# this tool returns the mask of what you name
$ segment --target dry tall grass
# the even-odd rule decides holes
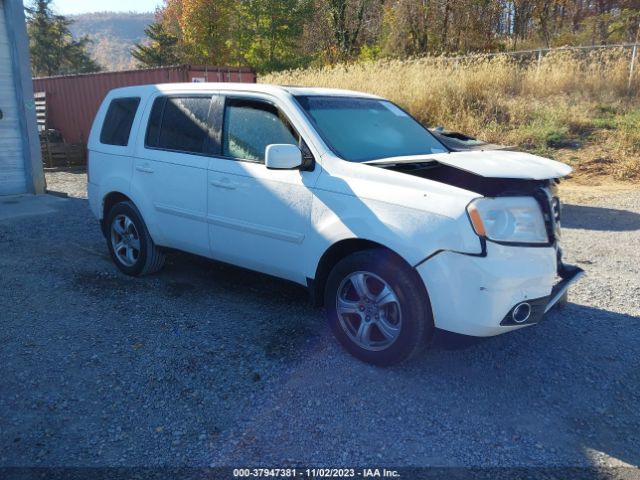
[[[371,63],[351,64],[282,72],[262,76],[259,81],[266,83],[341,88],[370,92],[391,99],[405,108],[426,125],[462,131],[493,142],[513,145],[574,163],[578,171],[612,175],[619,179],[640,179],[640,98],[638,94],[640,75],[635,75],[629,90],[630,51],[621,49],[589,52],[554,51],[544,56],[539,64],[535,56],[529,59],[516,59],[505,56],[456,60],[436,57],[410,60],[381,60]]]

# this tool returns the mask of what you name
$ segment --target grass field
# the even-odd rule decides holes
[[[554,51],[544,56],[539,65],[535,56],[528,60],[516,59],[505,56],[456,60],[436,57],[410,60],[380,60],[375,62],[280,72],[262,76],[259,82],[292,85],[344,88],[374,93],[391,99],[409,111],[424,124],[463,132],[491,142],[505,144],[570,163],[574,168],[574,178],[589,181],[598,181],[605,177],[626,181],[640,181],[640,75],[635,75],[629,89],[629,50],[611,49],[604,51],[578,52]]]

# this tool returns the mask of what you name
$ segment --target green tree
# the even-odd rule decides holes
[[[301,50],[300,45],[306,23],[313,13],[313,4],[311,0],[246,0],[239,3],[236,20],[237,27],[232,30],[236,34],[238,49],[243,61],[260,72],[303,66],[308,63],[308,59]]]
[[[69,28],[73,21],[63,16],[54,14],[49,6],[53,0],[35,0],[31,6],[26,8],[27,16],[27,28],[29,36],[30,51],[32,64],[32,72],[34,76],[47,76],[80,73],[86,73],[98,71],[102,68],[88,55],[86,47],[92,41],[86,36],[74,41]]]
[[[154,22],[143,30],[149,39],[148,43],[137,43],[131,53],[134,58],[138,61],[140,66],[145,67],[155,67],[180,64],[180,59],[177,52],[178,38],[173,34],[167,30],[162,22]]]

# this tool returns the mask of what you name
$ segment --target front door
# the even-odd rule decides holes
[[[215,258],[248,268],[304,283],[303,266],[303,248],[309,232],[312,190],[320,169],[270,170],[264,164],[265,148],[270,144],[297,144],[314,165],[304,142],[281,111],[272,102],[254,97],[230,96],[224,102],[224,112],[220,154],[209,161],[208,221],[211,250]]]

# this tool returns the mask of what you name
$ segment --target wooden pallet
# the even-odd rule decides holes
[[[85,161],[84,149],[83,145],[78,144],[58,143],[53,143],[45,140],[41,142],[42,154],[43,160],[46,159],[45,161],[46,167],[50,168],[57,167],[66,167],[84,165]]]
[[[34,92],[34,99],[36,110],[38,129],[40,136],[41,151],[44,166],[48,168],[77,166],[86,164],[84,146],[80,144],[73,144],[65,143],[62,138],[56,138],[49,129],[47,118],[47,99],[46,92]]]

